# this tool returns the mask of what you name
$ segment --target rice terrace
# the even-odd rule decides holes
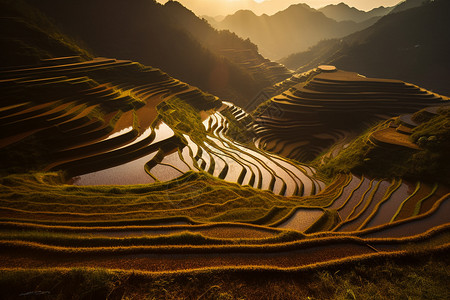
[[[332,1],[249,1],[210,0],[206,1],[106,0],[0,0],[1,43],[0,74],[0,299],[450,299],[450,197],[450,59],[438,49],[450,47],[450,35],[438,36],[431,23],[420,30],[397,36],[398,28],[406,29],[417,21],[417,14],[450,25],[441,12],[450,11],[450,1],[372,1],[374,6],[363,10],[349,7],[354,1],[334,5]],[[246,36],[212,27],[224,18],[228,23],[240,17],[228,12],[233,9],[263,11],[259,17],[275,22],[281,13],[288,27],[290,14],[309,21],[319,42],[278,61],[260,54],[271,52]],[[386,62],[407,59],[408,81],[400,77],[394,63],[381,64],[371,47],[385,37],[393,57],[385,57]],[[263,25],[252,34],[286,47],[269,24]],[[348,28],[341,34],[317,30],[327,22]],[[200,12],[212,4],[229,16],[204,15]],[[250,31],[250,18],[234,24]],[[440,44],[428,41],[431,34]],[[393,46],[400,39],[403,47]]]

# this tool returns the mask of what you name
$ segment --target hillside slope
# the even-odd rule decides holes
[[[446,29],[450,27],[450,23],[447,13],[450,9],[449,1],[437,0],[427,4],[401,12],[387,15],[374,25],[364,30],[348,36],[340,40],[331,40],[321,42],[307,51],[290,56],[281,62],[290,68],[306,71],[320,64],[331,64],[344,69],[349,69],[373,77],[398,78],[424,87],[443,94],[450,94],[448,82],[450,71],[450,58],[447,52],[450,42],[450,37]]]
[[[2,0],[0,3],[0,19],[2,30],[0,44],[2,50],[2,54],[0,58],[0,66],[4,67],[31,64],[36,64],[42,59],[57,57],[78,55],[86,59],[93,56],[87,51],[79,47],[78,43],[68,36],[63,34],[60,29],[56,26],[44,15],[20,1],[14,1]]]
[[[69,34],[83,41],[96,56],[114,57],[120,59],[129,59],[160,68],[172,75],[208,91],[244,106],[251,99],[264,87],[289,76],[289,72],[281,66],[274,68],[257,51],[254,45],[229,32],[217,32],[204,21],[197,18],[194,14],[175,2],[169,1],[165,6],[153,1],[141,0],[129,2],[119,0],[79,1],[72,0],[66,1],[45,0],[41,1],[28,0],[27,2],[37,7],[52,18]],[[246,53],[236,59],[234,53]]]

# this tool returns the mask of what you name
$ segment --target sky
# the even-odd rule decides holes
[[[270,15],[286,8],[293,4],[301,3],[305,3],[314,8],[320,8],[329,4],[336,4],[343,2],[352,7],[367,11],[380,6],[392,6],[402,1],[400,0],[177,0],[199,16],[205,15],[214,17],[220,15],[224,16],[233,13],[238,10],[243,9],[250,9],[259,15],[265,13]],[[158,2],[163,3],[167,2],[167,0],[157,0]]]

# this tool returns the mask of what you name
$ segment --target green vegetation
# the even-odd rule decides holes
[[[98,232],[92,231],[87,233],[88,237],[82,236],[78,233],[62,233],[47,231],[4,231],[0,232],[0,239],[10,241],[24,241],[34,243],[41,243],[49,246],[64,247],[86,247],[90,248],[101,247],[115,247],[150,246],[163,246],[178,245],[189,246],[228,245],[265,245],[285,243],[297,241],[303,239],[304,235],[295,231],[278,231],[274,230],[271,237],[263,238],[216,238],[208,236],[208,230],[214,229],[214,227],[199,227],[198,232],[192,231],[188,231],[177,233],[172,233],[168,230],[167,235],[161,235],[117,238],[119,237],[107,237],[108,232]],[[255,232],[259,227],[255,227]],[[244,232],[245,227],[241,228]]]
[[[428,117],[421,116],[419,111],[415,116],[420,125],[413,129],[413,132],[410,139],[421,147],[432,152],[439,153],[446,156],[450,150],[450,108],[446,107],[440,109],[437,115],[428,114]]]
[[[162,120],[173,129],[178,136],[182,138],[183,134],[187,134],[196,142],[202,144],[206,137],[206,131],[200,116],[200,108],[195,107],[187,101],[177,96],[174,96],[161,103],[157,108]],[[210,100],[209,96],[201,92],[197,91],[202,95],[194,100],[204,100],[199,102],[206,106],[204,110],[213,110],[218,107],[213,107],[221,104],[219,100],[219,103]]]
[[[228,110],[225,110],[220,113],[227,119],[228,123],[228,130],[226,131],[226,135],[232,139],[246,145],[251,146],[253,141],[254,135],[245,125],[248,125],[240,122],[236,120],[235,116]],[[246,120],[246,123],[248,123],[248,120]]]
[[[424,178],[431,182],[441,182],[446,184],[450,184],[450,169],[441,166],[446,166],[450,165],[450,159],[448,155],[449,147],[448,143],[450,139],[448,110],[443,110],[442,113],[435,116],[428,121],[415,128],[411,136],[411,140],[419,144],[424,149],[418,150],[403,148],[388,149],[375,145],[369,141],[370,134],[385,127],[386,123],[384,122],[371,128],[352,142],[348,147],[340,152],[338,156],[327,160],[323,164],[319,157],[314,163],[318,168],[319,173],[327,177],[332,177],[339,173],[346,173],[363,174],[370,177],[387,178],[409,178],[413,180],[420,180]]]
[[[449,274],[449,259],[434,257],[412,257],[405,259],[382,259],[378,261],[359,262],[316,270],[305,270],[292,273],[285,273],[274,271],[259,272],[255,271],[225,271],[207,270],[191,273],[154,274],[134,272],[112,271],[101,269],[80,268],[56,270],[0,270],[0,287],[3,299],[15,299],[22,294],[41,291],[43,297],[81,299],[122,299],[133,298],[196,299],[200,298],[211,299],[238,299],[254,298],[285,299],[290,298],[313,299],[440,299],[448,299]]]
[[[294,207],[301,203],[301,197],[285,198],[266,191],[262,191],[219,180],[206,173],[200,173],[188,172],[180,178],[170,182],[157,184],[149,186],[121,186],[75,187],[71,186],[40,184],[32,175],[11,175],[3,178],[0,191],[6,198],[1,201],[4,209],[8,206],[9,213],[3,214],[2,218],[10,219],[15,215],[20,219],[24,218],[34,222],[53,224],[57,223],[62,224],[96,224],[100,226],[110,224],[131,224],[141,221],[141,224],[151,224],[152,219],[162,223],[176,221],[176,217],[186,217],[193,222],[206,222],[220,217],[221,221],[251,221],[260,218],[269,212],[273,206],[284,207]],[[70,216],[71,222],[67,223],[67,216]],[[224,215],[230,210],[234,213]]]

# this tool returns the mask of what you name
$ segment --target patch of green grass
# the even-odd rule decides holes
[[[382,123],[373,127],[353,141],[350,146],[343,150],[335,157],[322,163],[320,162],[320,158],[316,159],[314,163],[321,175],[330,178],[339,173],[351,173],[380,178],[409,178],[415,180],[421,180],[439,182],[450,184],[450,169],[442,166],[450,166],[450,157],[448,154],[450,150],[450,132],[449,113],[444,111],[441,115],[437,115],[428,121],[415,128],[411,137],[413,141],[417,141],[423,150],[415,150],[407,148],[397,148],[390,149],[374,145],[368,141],[369,134],[385,125]],[[422,137],[425,137],[425,143]]]
[[[428,119],[423,119],[424,121],[417,127],[413,129],[413,133],[411,136],[411,140],[427,150],[430,150],[438,153],[443,152],[448,153],[450,150],[450,108],[445,109],[441,109],[437,115]]]
[[[286,231],[274,232],[274,236],[262,238],[214,238],[205,236],[201,233],[189,231],[170,233],[166,235],[155,235],[136,237],[126,237],[126,231],[123,237],[113,237],[102,236],[102,233],[97,233],[97,236],[90,233],[64,233],[45,231],[8,231],[2,230],[0,233],[0,240],[33,242],[58,247],[119,247],[142,246],[157,246],[196,245],[200,246],[215,245],[252,245],[277,244],[302,240],[305,236],[301,233],[296,231]],[[243,227],[242,231],[249,228]]]
[[[221,112],[223,116],[227,119],[229,126],[228,130],[226,131],[226,135],[230,137],[232,139],[244,144],[250,144],[251,146],[254,136],[255,135],[239,122],[236,120],[232,113],[228,110],[225,110]]]
[[[71,186],[58,184],[58,174],[52,173],[47,176],[43,174],[36,174],[10,175],[0,179],[0,192],[3,196],[0,205],[6,210],[14,212],[15,216],[4,214],[3,219],[26,219],[35,223],[54,225],[58,224],[86,226],[105,226],[129,224],[142,225],[163,224],[181,220],[191,222],[228,221],[232,222],[239,221],[252,222],[263,218],[275,206],[283,211],[287,208],[296,207],[302,198],[298,197],[284,197],[249,187],[244,187],[215,178],[207,173],[191,171],[179,178],[168,182],[137,186]],[[267,221],[272,222],[281,215],[278,214],[267,219],[263,219],[257,224],[266,224]]]
[[[175,96],[167,100],[157,106],[158,113],[163,121],[174,130],[177,135],[181,136],[184,134],[188,134],[194,139],[198,139],[202,140],[205,139],[206,133],[205,129],[201,121],[199,111],[178,97]]]

